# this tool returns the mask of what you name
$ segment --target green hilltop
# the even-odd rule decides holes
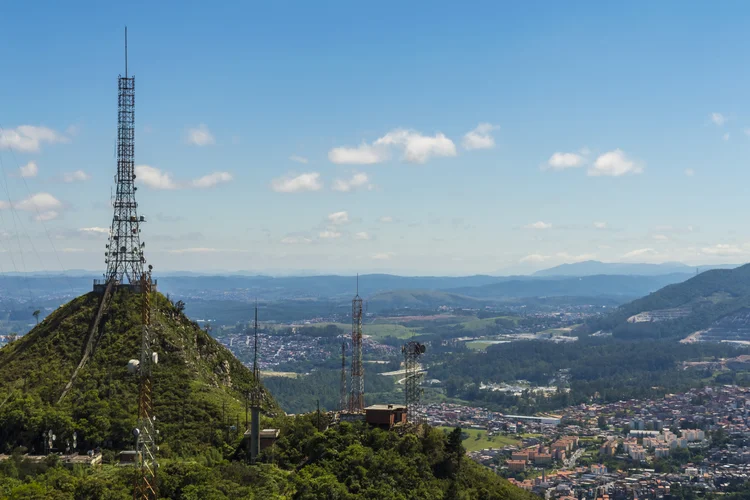
[[[123,289],[115,293],[92,339],[91,355],[77,374],[69,391],[60,399],[82,357],[101,297],[94,293],[84,295],[59,308],[29,333],[0,350],[0,368],[3,374],[0,384],[0,453],[20,445],[38,450],[42,448],[42,431],[53,429],[60,440],[69,439],[75,430],[81,447],[123,449],[133,445],[132,429],[136,426],[138,381],[127,369],[129,360],[139,358],[142,331],[141,314],[142,296]],[[238,416],[244,422],[244,398],[254,383],[251,371],[241,364],[231,352],[216,341],[161,294],[153,293],[152,326],[159,360],[153,371],[155,411],[164,453],[193,453],[226,440],[224,422],[236,423]],[[274,413],[279,409],[271,398],[266,398],[269,412]]]
[[[162,294],[153,293],[152,324],[159,360],[153,371],[156,424],[159,431],[159,497],[190,500],[257,499],[457,499],[495,499],[522,500],[536,498],[466,458],[459,430],[450,434],[430,427],[418,435],[403,428],[398,432],[371,428],[363,423],[330,425],[326,415],[285,416],[269,393],[265,392],[263,426],[281,429],[277,444],[261,453],[258,465],[247,465],[243,440],[245,395],[256,382],[249,370]],[[132,430],[136,426],[137,380],[127,369],[128,360],[139,357],[142,328],[141,313],[142,296],[123,290],[116,291],[97,328],[93,329],[102,297],[91,292],[59,308],[25,336],[0,349],[0,452],[11,456],[0,462],[0,500],[21,498],[63,500],[132,498],[133,469],[114,465],[116,451],[133,448]],[[25,454],[44,454],[42,433],[51,428],[57,436],[57,450],[77,432],[79,451],[101,446],[105,453],[103,466],[65,468],[54,454],[40,464],[26,459]]]

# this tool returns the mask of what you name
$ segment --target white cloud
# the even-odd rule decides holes
[[[690,177],[694,176],[695,172],[692,168],[689,168],[684,170],[684,174],[689,177]]]
[[[341,237],[341,233],[337,231],[330,230],[326,230],[319,233],[319,237],[323,239],[333,239]]]
[[[84,235],[100,235],[109,236],[110,228],[100,227],[89,227],[85,228],[81,228],[77,230]]]
[[[311,239],[305,237],[295,236],[289,236],[282,238],[281,243],[290,245],[301,244],[307,244],[311,243]]]
[[[714,246],[702,248],[701,252],[708,255],[724,256],[728,256],[737,255],[745,253],[741,248],[736,245],[728,244],[718,244]]]
[[[364,143],[357,147],[352,148],[344,147],[333,148],[328,152],[328,157],[331,162],[338,164],[344,164],[363,165],[380,163],[390,158],[389,150],[384,147],[374,147]]]
[[[337,225],[348,223],[349,221],[348,213],[345,211],[342,211],[329,214],[327,218],[330,223]]]
[[[370,235],[366,232],[362,231],[364,232],[358,232],[354,234],[354,239],[357,240],[369,240],[371,239]]]
[[[495,145],[494,137],[489,133],[493,130],[498,128],[489,123],[480,123],[475,129],[465,134],[462,144],[464,148],[468,150],[481,149],[489,149],[494,147]]]
[[[199,146],[206,146],[215,144],[215,140],[213,136],[208,128],[205,124],[200,124],[198,127],[189,129],[187,133],[187,142],[194,145]]]
[[[354,173],[351,179],[335,179],[332,188],[334,191],[347,192],[355,190],[358,188],[365,187],[369,189],[373,188],[369,181],[367,174],[363,173]]]
[[[232,180],[232,175],[228,172],[215,172],[191,181],[191,186],[198,188],[209,188],[221,183],[227,182]]]
[[[593,224],[594,228],[602,230],[607,228],[608,227],[606,222],[594,222]]]
[[[627,259],[639,257],[652,256],[658,253],[657,251],[652,248],[644,248],[640,249],[634,250],[623,255],[623,259]]]
[[[26,165],[20,167],[20,176],[26,178],[35,177],[38,173],[38,168],[37,164],[33,161],[29,161]]]
[[[152,189],[161,190],[170,190],[183,189],[191,187],[201,189],[209,188],[221,183],[227,182],[232,180],[232,175],[227,172],[215,172],[187,182],[174,180],[172,175],[157,168],[147,165],[135,165],[136,181]]]
[[[383,216],[379,218],[379,222],[384,223],[391,223],[393,222],[393,218],[390,216]]]
[[[748,136],[750,136],[750,128],[745,128],[744,130],[744,134]]]
[[[56,143],[66,143],[70,140],[63,135],[47,127],[40,127],[28,125],[23,125],[13,129],[0,129],[0,149],[10,149],[21,152],[37,152],[43,143],[53,144]]]
[[[58,217],[59,216],[59,212],[53,210],[49,210],[47,211],[43,211],[38,214],[33,218],[37,221],[47,221],[52,220]]]
[[[714,112],[710,114],[710,119],[712,123],[718,126],[723,126],[727,119],[722,113]]]
[[[289,160],[299,163],[306,164],[308,163],[308,158],[296,155],[289,156]]]
[[[544,221],[536,221],[538,222],[531,223],[524,226],[525,229],[546,230],[552,228],[552,224],[543,222]]]
[[[371,258],[374,260],[388,260],[392,257],[395,256],[395,252],[380,252],[382,253],[377,253],[372,255]]]
[[[308,191],[318,191],[324,186],[320,180],[320,174],[316,172],[311,172],[293,176],[289,175],[272,180],[272,188],[275,192],[288,193],[292,193]]]
[[[552,257],[539,254],[531,254],[521,258],[519,261],[521,263],[541,263],[547,261]]]
[[[80,181],[85,181],[91,178],[87,173],[82,170],[77,170],[72,172],[67,172],[63,174],[63,181],[66,183],[70,183]]]
[[[178,184],[172,179],[170,174],[163,172],[159,169],[148,165],[136,165],[135,167],[136,181],[150,188],[160,190],[171,190],[179,188]]]
[[[627,157],[621,149],[617,149],[603,154],[598,157],[592,166],[588,169],[588,175],[593,176],[621,176],[627,174],[639,174],[643,172],[643,167]]]
[[[666,241],[669,239],[666,235],[660,234],[656,234],[652,236],[653,239],[659,241]]]
[[[434,157],[441,157],[456,156],[456,148],[454,142],[441,133],[437,133],[433,136],[426,136],[416,131],[404,129],[394,129],[378,139],[372,144],[363,143],[355,148],[341,147],[330,149],[328,156],[330,161],[339,164],[374,164],[389,160],[391,148],[397,148],[403,151],[403,159],[408,162],[421,164]]]
[[[438,133],[434,136],[425,136],[418,132],[404,129],[397,129],[389,133],[375,141],[374,145],[399,146],[404,149],[403,157],[407,162],[422,164],[432,157],[439,156],[456,156],[456,148],[454,143],[442,133]]]
[[[52,195],[45,192],[37,193],[13,205],[17,209],[27,211],[35,211],[44,212],[57,210],[62,207],[62,203]]]
[[[554,170],[563,170],[563,169],[580,167],[584,164],[585,160],[581,154],[573,153],[555,152],[549,159],[547,162],[548,167]]]
[[[724,141],[728,141],[730,139],[730,135],[728,132],[724,134],[722,138],[723,138]]]

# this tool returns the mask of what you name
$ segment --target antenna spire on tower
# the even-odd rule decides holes
[[[127,26],[125,26],[125,78],[127,78],[128,74],[128,47],[127,30]]]

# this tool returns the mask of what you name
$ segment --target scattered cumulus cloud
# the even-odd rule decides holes
[[[34,218],[34,220],[39,221],[47,221],[55,219],[59,216],[59,212],[58,212],[54,210],[49,210],[38,213]]]
[[[335,239],[341,237],[341,232],[340,232],[333,230],[327,230],[319,232],[319,237],[322,239]]]
[[[564,169],[581,167],[585,163],[585,159],[581,154],[573,153],[555,152],[549,159],[547,162],[547,167],[553,170],[564,170]]]
[[[358,173],[354,173],[350,179],[335,179],[331,189],[341,192],[348,192],[356,190],[360,188],[371,189],[374,187],[369,183],[369,179],[366,173]]]
[[[35,161],[30,161],[25,165],[21,166],[19,169],[20,176],[25,178],[36,177],[38,173],[38,167]]]
[[[599,230],[607,229],[608,227],[606,222],[594,222],[593,225],[595,229],[601,229]]]
[[[190,144],[201,147],[215,144],[215,140],[213,135],[205,124],[201,124],[195,128],[188,129],[187,134],[187,142]]]
[[[67,143],[70,140],[66,136],[52,129],[41,126],[22,125],[14,129],[0,129],[0,150],[9,149],[20,152],[38,152],[43,144]]]
[[[719,126],[723,126],[727,120],[727,118],[721,113],[717,112],[713,112],[710,116],[710,121],[715,125]]]
[[[639,174],[643,172],[643,167],[636,162],[628,158],[622,150],[618,149],[603,154],[598,157],[588,171],[588,176],[612,176],[616,177],[628,174]]]
[[[155,167],[147,165],[135,165],[136,182],[152,189],[161,190],[173,190],[191,188],[189,187],[201,189],[209,188],[221,183],[227,182],[232,179],[232,175],[227,172],[215,172],[190,181],[179,181],[174,179],[171,174]]]
[[[80,182],[90,179],[90,175],[85,172],[86,171],[81,170],[77,170],[72,172],[67,172],[63,174],[63,182],[67,183]]]
[[[538,222],[531,223],[524,226],[524,230],[525,229],[544,230],[552,228],[552,224],[543,222],[544,221],[536,221]]]
[[[371,239],[370,235],[366,232],[362,231],[364,232],[358,232],[354,234],[354,239],[357,240],[369,240]]]
[[[21,201],[14,204],[14,208],[25,211],[38,211],[42,212],[61,209],[62,205],[63,204],[51,194],[44,192],[39,192]]]
[[[344,224],[349,222],[348,212],[344,211],[335,212],[328,215],[328,220],[331,224],[338,225]]]
[[[299,163],[306,164],[308,163],[308,158],[296,155],[289,156],[289,160]]]
[[[218,184],[228,182],[232,180],[232,175],[228,172],[215,172],[191,181],[191,185],[196,188],[209,188],[217,185]]]
[[[178,189],[178,184],[174,181],[169,173],[162,172],[160,169],[146,165],[136,165],[135,167],[136,181],[150,188],[160,190],[169,190]]]
[[[491,133],[494,129],[499,128],[489,123],[480,123],[477,127],[464,135],[462,144],[465,150],[486,149],[492,149],[495,145],[495,141]]]
[[[403,129],[394,129],[370,144],[364,143],[357,147],[341,147],[330,149],[328,156],[330,161],[339,164],[352,164],[363,165],[381,163],[391,158],[391,149],[401,150],[403,160],[410,163],[422,164],[434,157],[449,157],[456,156],[456,147],[452,140],[448,138],[443,134],[438,132],[433,136],[427,136],[413,130]]]
[[[79,228],[78,231],[81,235],[88,236],[109,236],[110,228],[100,227],[87,227],[85,228]]]
[[[272,180],[272,188],[275,192],[284,193],[293,193],[309,191],[317,191],[323,188],[323,185],[320,179],[320,174],[317,172],[310,172],[294,176],[295,175],[288,175]]]
[[[723,138],[724,141],[729,141],[730,137],[730,135],[728,132],[724,134],[722,138]]]

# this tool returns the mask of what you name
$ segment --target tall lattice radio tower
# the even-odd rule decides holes
[[[424,345],[415,341],[410,341],[401,348],[404,355],[405,375],[404,383],[405,401],[407,408],[407,417],[409,423],[420,424],[419,409],[422,392],[421,383],[423,374],[420,369],[419,360],[426,350]]]
[[[364,369],[362,359],[362,331],[363,309],[363,302],[358,293],[358,276],[357,279],[357,293],[352,301],[352,352],[351,375],[351,389],[349,403],[349,412],[363,412],[365,407],[364,400]]]
[[[125,33],[125,76],[118,76],[118,104],[117,159],[117,171],[115,176],[116,192],[112,201],[114,211],[105,258],[107,269],[105,276],[106,281],[114,280],[118,284],[124,283],[137,284],[141,278],[145,261],[143,250],[144,245],[140,240],[140,229],[139,224],[146,221],[143,216],[138,217],[135,195],[134,145],[135,121],[134,113],[135,97],[134,91],[135,77],[128,77],[127,54],[127,27]]]

